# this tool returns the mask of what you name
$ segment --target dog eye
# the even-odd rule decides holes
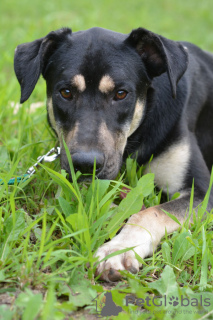
[[[114,97],[114,100],[118,101],[116,100],[122,100],[127,96],[127,92],[124,90],[120,90],[118,91],[117,91]]]
[[[61,96],[65,99],[71,99],[72,98],[72,94],[70,90],[68,89],[61,89],[60,92]]]

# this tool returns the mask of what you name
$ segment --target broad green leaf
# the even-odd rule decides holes
[[[68,201],[63,198],[64,197],[59,197],[58,200],[61,208],[66,217],[67,217],[73,212],[73,208]]]
[[[173,194],[172,199],[171,197],[170,201],[177,199],[180,195],[180,193],[179,192],[175,192],[177,193]]]
[[[170,266],[166,265],[166,266],[163,271],[159,280],[156,281],[149,284],[149,287],[153,289],[156,289],[160,294],[165,295],[166,295],[168,299],[169,294],[170,296],[174,295],[177,296],[179,295],[178,290],[178,285],[176,281],[176,277],[173,270]]]
[[[177,260],[181,258],[187,251],[189,247],[192,247],[190,243],[186,238],[191,236],[189,232],[184,232],[180,234],[179,234],[177,238],[175,240],[173,248],[172,257],[172,263],[175,264],[176,264]]]
[[[15,310],[11,310],[6,306],[8,305],[3,304],[5,305],[0,305],[0,319],[5,320],[12,320],[16,318],[14,318]]]
[[[26,303],[26,307],[23,314],[23,320],[32,320],[36,319],[36,318],[38,314],[41,309],[42,305],[42,294],[40,293],[41,294],[37,294],[30,297],[28,302]]]
[[[91,284],[89,280],[85,278],[83,273],[80,272],[76,269],[69,281],[69,288],[68,286],[64,287],[64,288],[70,297],[70,301],[72,302],[74,306],[78,307],[82,307],[86,305],[90,305],[91,304],[93,299],[97,296],[97,292],[91,286]]]
[[[141,209],[143,202],[143,196],[139,189],[135,188],[128,193],[125,199],[122,200],[118,208],[118,212],[115,215],[111,220],[107,228],[107,230],[109,233],[113,232],[115,228],[116,228],[126,219],[133,214],[139,212]]]
[[[6,278],[5,273],[2,269],[0,272],[0,282],[2,282],[3,283]]]
[[[112,219],[107,228],[108,233],[112,233],[124,220],[128,218],[135,213],[139,212],[141,210],[143,202],[143,196],[145,196],[149,195],[152,191],[154,187],[154,176],[151,172],[150,174],[147,174],[140,179],[137,185],[137,187],[132,189],[123,200],[119,205],[118,210],[118,211]]]
[[[23,211],[17,211],[16,214],[15,219],[16,217],[15,224],[16,225],[14,225],[12,216],[11,218],[10,216],[6,221],[5,224],[6,233],[8,234],[8,241],[10,241],[17,240],[20,235],[22,232],[25,226],[25,215]]]
[[[78,228],[78,215],[79,217],[78,213],[74,213],[70,215],[66,218],[66,221],[68,221],[72,227],[75,232]]]
[[[140,178],[140,180],[139,180],[136,188],[140,188],[141,194],[142,192],[143,197],[147,197],[153,191],[154,187],[154,174],[152,173],[148,173]]]
[[[6,164],[8,169],[8,162],[10,159],[7,148],[1,145],[0,152],[0,167],[4,168],[4,167]]]
[[[188,240],[189,237],[186,237],[186,241],[187,240],[189,244],[188,243],[187,248],[185,252],[182,257],[181,262],[186,261],[192,257],[195,253],[196,248],[194,248],[196,247],[192,245]]]
[[[165,261],[165,262],[170,263],[171,263],[171,248],[167,242],[163,242],[162,247],[161,245],[162,250],[162,254]]]
[[[99,201],[101,200],[108,189],[110,184],[110,180],[96,180],[98,184],[98,195]]]

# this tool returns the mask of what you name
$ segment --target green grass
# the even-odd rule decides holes
[[[78,184],[76,180],[70,183],[66,180],[64,172],[60,170],[58,161],[38,169],[34,177],[21,184],[12,186],[0,185],[0,319],[66,319],[78,316],[87,318],[89,312],[96,313],[94,299],[99,293],[97,305],[100,310],[107,287],[94,279],[95,260],[92,255],[100,245],[115,233],[129,215],[138,211],[144,202],[147,207],[159,203],[161,194],[157,194],[154,188],[152,175],[141,177],[141,169],[136,173],[138,169],[132,160],[128,160],[127,171],[115,182],[93,179],[91,184]],[[0,178],[8,180],[24,173],[36,160],[38,156],[44,154],[55,145],[56,139],[49,128],[46,120],[45,97],[45,84],[41,78],[30,99],[15,112],[14,106],[19,102],[20,90],[13,71],[13,56],[15,48],[18,44],[42,37],[52,30],[68,25],[75,31],[95,26],[107,28],[126,33],[140,25],[172,39],[189,41],[213,52],[212,0],[208,0],[200,2],[191,0],[187,1],[116,1],[44,1],[38,0],[34,2],[7,0],[0,3],[1,20],[0,51]],[[213,292],[212,214],[205,211],[206,200],[200,208],[196,218],[192,210],[193,196],[189,205],[194,222],[190,229],[187,220],[183,227],[171,235],[166,235],[156,253],[150,258],[144,259],[143,267],[137,276],[123,271],[124,280],[111,288],[114,303],[123,307],[124,313],[118,315],[117,319],[183,319],[187,317],[191,319],[212,319]],[[143,310],[133,304],[126,306],[126,296],[132,294],[141,299],[162,295],[168,298],[167,304],[160,306],[145,303]],[[125,182],[133,189],[126,199],[120,202],[119,193]],[[174,306],[169,304],[173,296],[186,305],[188,298],[189,306]],[[34,102],[42,102],[44,105],[32,112],[30,108]],[[110,207],[114,201],[119,207]],[[163,298],[159,298],[156,304],[160,304]],[[205,212],[206,218],[201,220]],[[150,186],[145,190],[144,185]]]

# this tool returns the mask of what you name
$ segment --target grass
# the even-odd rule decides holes
[[[161,195],[155,192],[152,174],[142,177],[142,169],[138,169],[135,163],[129,159],[127,165],[127,171],[115,181],[93,180],[90,185],[77,183],[75,178],[72,184],[66,180],[64,172],[60,170],[58,161],[38,169],[34,177],[18,185],[10,186],[4,185],[0,186],[0,319],[48,319],[89,318],[89,313],[96,314],[96,300],[99,313],[104,303],[103,296],[107,289],[111,290],[114,302],[123,308],[124,312],[118,315],[117,319],[181,319],[188,317],[192,319],[211,319],[213,306],[212,213],[205,210],[207,198],[199,209],[197,218],[192,211],[193,193],[189,206],[194,222],[190,229],[188,223],[171,235],[166,235],[156,253],[150,258],[144,259],[143,267],[137,276],[124,272],[124,281],[114,286],[108,286],[94,279],[95,260],[92,253],[108,238],[112,237],[127,217],[141,208],[143,201],[147,207],[159,203]],[[213,3],[209,0],[200,2],[190,1],[126,1],[122,3],[117,1],[55,1],[47,2],[39,0],[32,3],[22,0],[18,3],[13,0],[1,2],[0,69],[0,178],[8,180],[24,173],[36,160],[38,156],[44,154],[55,145],[56,139],[49,128],[46,120],[45,97],[45,84],[41,78],[30,99],[22,106],[16,107],[19,100],[20,90],[13,71],[13,55],[16,45],[42,37],[50,31],[65,26],[70,26],[75,31],[95,26],[99,26],[127,33],[133,28],[142,26],[172,39],[179,39],[193,42],[207,50],[213,51],[212,14]],[[119,197],[121,189],[127,182],[133,190],[122,202]],[[135,304],[127,304],[130,295],[144,300],[135,300]],[[41,102],[41,106],[35,110],[35,102]],[[119,207],[110,207],[114,201]],[[180,303],[175,307],[175,300]],[[205,212],[206,218],[201,220]],[[138,304],[143,306],[142,310]]]

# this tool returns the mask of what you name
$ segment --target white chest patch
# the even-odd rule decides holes
[[[152,172],[155,174],[155,181],[158,187],[166,192],[168,187],[169,194],[172,194],[180,190],[183,186],[184,181],[189,163],[190,159],[190,145],[188,139],[183,139],[183,140],[170,147],[169,149],[157,157],[152,160],[145,170],[145,173]]]

